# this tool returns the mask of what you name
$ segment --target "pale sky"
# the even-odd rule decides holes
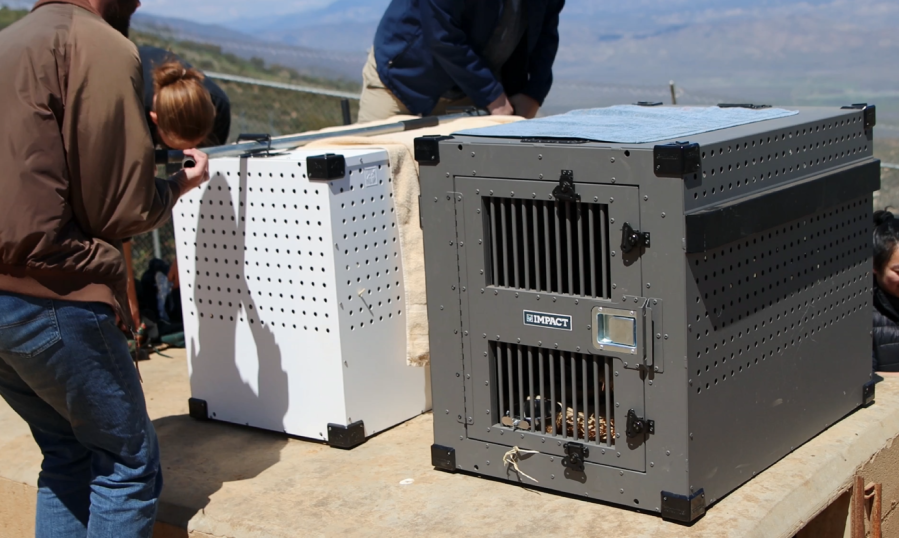
[[[203,23],[212,24],[238,19],[242,17],[258,17],[300,12],[309,9],[327,6],[337,0],[183,0],[141,0],[142,6],[138,12],[192,20]]]

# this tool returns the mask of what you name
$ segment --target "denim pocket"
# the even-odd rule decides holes
[[[33,298],[9,294],[0,293],[0,352],[18,355],[24,357],[32,357],[44,351],[61,340],[55,309],[51,300]]]

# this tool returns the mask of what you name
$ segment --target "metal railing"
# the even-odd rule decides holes
[[[351,123],[358,110],[359,93],[271,81],[206,71],[206,76],[216,81],[227,93],[231,102],[231,130],[230,141],[235,141],[241,133],[264,133],[276,137],[343,125]],[[160,259],[170,265],[176,258],[174,231],[171,222],[157,230],[132,239],[132,255],[135,277],[139,279],[153,258]]]
[[[205,72],[205,76],[212,79],[218,80],[252,85],[306,93],[348,99],[359,100],[360,96],[358,93],[319,88],[310,86],[305,86],[255,79],[247,77],[211,72]]]

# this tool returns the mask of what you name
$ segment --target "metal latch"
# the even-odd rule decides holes
[[[621,249],[623,253],[629,253],[636,247],[641,246],[646,248],[650,248],[650,239],[651,237],[649,232],[641,232],[632,228],[629,223],[624,223],[622,230],[622,238]]]
[[[654,420],[648,420],[642,417],[638,417],[634,409],[630,409],[627,414],[626,432],[627,438],[632,438],[646,434],[654,434],[655,425]]]
[[[582,198],[576,192],[572,170],[562,170],[560,176],[559,183],[552,192],[552,195],[556,200],[570,202],[575,202],[580,200]]]
[[[581,472],[583,472],[585,468],[585,461],[588,456],[589,458],[589,449],[580,443],[570,442],[564,445],[566,457],[562,459],[562,465],[567,468]]]

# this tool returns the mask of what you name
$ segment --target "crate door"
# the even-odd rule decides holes
[[[577,183],[578,201],[560,201],[551,195],[558,183],[477,178],[456,178],[458,227],[463,323],[467,334],[465,364],[468,385],[466,400],[468,436],[474,439],[564,456],[569,443],[580,443],[590,451],[586,462],[635,470],[645,470],[644,440],[629,440],[625,433],[628,410],[644,410],[644,387],[640,371],[627,368],[628,356],[604,354],[593,344],[596,307],[628,311],[630,299],[639,296],[642,280],[639,251],[621,252],[622,231],[626,225],[639,230],[638,188]]]

